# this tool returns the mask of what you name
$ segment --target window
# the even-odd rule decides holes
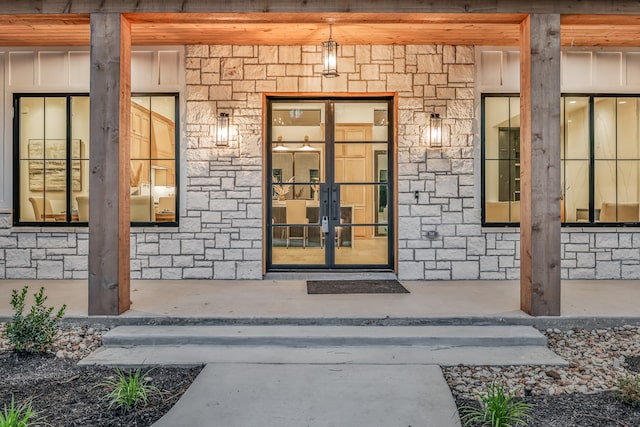
[[[498,223],[509,224],[519,222],[520,206],[520,155],[519,130],[520,124],[519,97],[486,97],[483,103],[483,145],[482,149],[484,161],[483,177],[484,197],[483,221],[487,223]]]
[[[566,95],[561,98],[561,187],[559,191],[561,198],[561,221],[569,225],[584,225],[639,224],[640,217],[640,98],[631,96],[580,96]],[[484,96],[483,101],[482,144],[483,166],[483,224],[518,225],[519,215],[519,96]]]
[[[131,216],[132,223],[175,223],[177,218],[176,214],[177,210],[177,172],[176,128],[177,96],[159,96],[132,96],[131,115]]]
[[[17,225],[65,225],[88,222],[89,168],[90,139],[89,134],[89,98],[86,94],[74,95],[29,95],[14,96],[14,109],[17,113],[14,119],[14,148],[17,155],[14,165],[16,179],[14,185],[14,202]],[[176,174],[177,166],[176,135],[177,99],[175,95],[159,96],[132,96],[131,185],[131,205],[132,223],[176,223]]]

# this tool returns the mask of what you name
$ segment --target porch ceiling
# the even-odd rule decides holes
[[[136,45],[209,44],[254,45],[307,45],[318,44],[328,38],[328,24],[333,23],[333,39],[344,45],[369,44],[431,44],[490,45],[519,45],[519,24],[526,15],[520,14],[440,14],[406,13],[387,14],[371,13],[231,13],[216,14],[196,13],[131,13],[126,15],[132,23],[132,43]],[[90,41],[89,15],[68,14],[36,15],[0,15],[0,46],[56,46],[69,45],[88,46]],[[582,46],[640,46],[640,15],[561,15],[561,39],[563,45]]]

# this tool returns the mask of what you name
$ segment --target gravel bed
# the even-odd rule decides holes
[[[85,357],[101,346],[102,339],[101,336],[109,330],[105,327],[91,327],[79,325],[81,326],[69,326],[61,327],[55,337],[51,351],[57,358],[79,360]],[[5,351],[13,349],[4,335],[6,323],[0,323],[0,351]]]
[[[574,393],[591,393],[608,390],[614,387],[618,376],[629,374],[627,360],[640,354],[640,326],[624,326],[615,328],[592,330],[571,330],[563,331],[556,329],[545,331],[550,349],[571,363],[568,367],[530,366],[509,366],[503,367],[467,366],[443,367],[443,372],[455,397],[468,398],[475,398],[474,394],[480,392],[495,379],[502,382],[507,390],[515,391],[516,395],[550,395]]]

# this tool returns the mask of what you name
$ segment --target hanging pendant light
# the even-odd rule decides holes
[[[329,40],[322,42],[322,51],[324,68],[322,75],[328,78],[331,78],[339,76],[337,69],[337,53],[338,43],[332,39],[332,24],[330,24],[330,33]]]

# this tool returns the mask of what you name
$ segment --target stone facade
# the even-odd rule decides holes
[[[398,92],[398,210],[398,276],[406,280],[519,279],[519,233],[513,228],[482,228],[480,207],[479,130],[473,48],[464,46],[340,46],[338,68],[341,76],[329,80],[321,77],[321,53],[318,46],[187,46],[185,59],[186,97],[181,144],[186,145],[181,163],[183,173],[180,227],[132,229],[131,250],[131,275],[133,279],[261,279],[263,260],[263,170],[262,113],[263,92],[373,93]],[[12,227],[10,213],[0,213],[0,279],[86,279],[87,273],[88,236],[85,228]],[[640,279],[640,235],[627,228],[590,229],[564,228],[562,236],[562,278],[567,279]],[[215,118],[221,112],[229,113],[239,138],[228,147],[217,147],[214,140]],[[423,137],[432,111],[444,117],[443,148],[429,148]],[[434,239],[426,236],[432,231],[438,232]]]

